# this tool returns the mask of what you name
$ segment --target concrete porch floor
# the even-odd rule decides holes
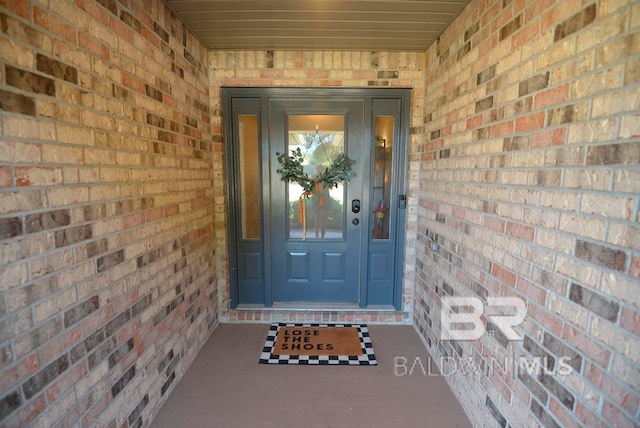
[[[418,357],[425,369],[428,365],[429,355],[412,326],[368,325],[378,362],[378,366],[293,366],[259,365],[258,361],[269,326],[252,324],[222,324],[215,331],[162,408],[151,426],[155,428],[174,428],[180,426],[192,428],[209,427],[313,428],[368,427],[471,427],[470,423],[444,378],[423,373],[419,366],[410,374],[401,375],[405,370],[395,363],[395,357],[405,357],[408,369]],[[436,372],[436,366],[432,363],[432,372]]]

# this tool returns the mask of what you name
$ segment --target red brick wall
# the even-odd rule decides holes
[[[212,152],[206,50],[162,4],[156,1],[79,0],[75,2],[0,1],[0,243],[0,426],[70,426],[78,420],[84,426],[139,426],[148,422],[180,378],[217,322],[217,299],[213,250],[213,193]]]
[[[476,424],[494,426],[579,426],[633,426],[639,420],[640,386],[640,227],[639,222],[640,192],[640,3],[636,1],[474,0],[427,52],[424,141],[411,146],[412,171],[420,171],[420,179],[412,180],[412,200],[417,202],[417,266],[414,320],[437,360],[448,363],[449,381]],[[525,340],[511,341],[498,329],[476,341],[441,341],[441,299],[450,296],[469,296],[484,299],[488,296],[516,296],[527,301],[527,316],[520,328]],[[533,362],[535,357],[547,358],[552,374],[519,372],[506,364],[522,357]],[[564,357],[570,358],[571,374],[553,373]]]

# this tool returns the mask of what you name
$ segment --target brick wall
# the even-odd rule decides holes
[[[179,379],[217,323],[217,297],[215,284],[212,152],[206,50],[159,1],[100,0],[50,1],[2,0],[0,14],[0,306],[0,426],[38,426],[141,426],[147,423]]]
[[[160,2],[119,0],[0,0],[0,314],[0,426],[67,426],[78,420],[82,426],[146,426],[217,323],[218,317],[268,321],[272,313],[228,313],[221,86],[361,87],[392,86],[413,88],[408,180],[410,189],[404,291],[404,315],[411,315],[437,362],[455,362],[449,381],[475,422],[488,426],[631,425],[639,419],[640,230],[639,53],[640,4],[636,1],[474,0],[425,54],[400,52],[213,52],[209,53]],[[523,341],[512,342],[496,327],[479,341],[440,341],[440,299],[446,296],[517,296],[528,300]],[[546,358],[548,373],[532,374],[503,364],[520,356]],[[572,373],[553,375],[565,360]]]
[[[309,51],[211,51],[209,57],[211,92],[212,119],[214,130],[222,127],[222,87],[295,87],[346,88],[381,87],[412,88],[410,143],[415,144],[422,139],[424,84],[424,68],[425,54],[416,52]],[[335,311],[330,313],[325,311],[305,311],[242,310],[229,312],[229,290],[226,260],[227,247],[226,236],[226,213],[223,182],[216,182],[216,252],[220,269],[219,279],[220,315],[223,320],[264,322],[277,321],[405,323],[410,321],[413,304],[413,275],[408,275],[403,285],[403,313],[367,311],[357,312]],[[221,153],[215,153],[214,168],[221,177],[224,163]],[[413,273],[415,260],[408,256],[404,272]],[[407,210],[409,221],[415,223],[415,208]]]
[[[639,219],[640,195],[640,3],[636,1],[474,0],[427,52],[426,91],[424,106],[424,142],[410,146],[411,171],[420,171],[422,179],[412,181],[412,199],[418,202],[416,291],[414,321],[443,370],[475,423],[490,426],[604,426],[631,427],[640,420],[640,230]],[[442,299],[449,296],[471,296],[486,301],[487,296],[512,296],[526,299],[527,315],[520,329],[524,340],[510,342],[502,330],[488,323],[490,332],[477,341],[440,341]],[[548,371],[518,370],[508,364],[521,357],[530,362],[539,361]]]

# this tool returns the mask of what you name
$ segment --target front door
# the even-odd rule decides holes
[[[298,150],[304,155],[303,170],[310,178],[327,171],[338,155],[343,154],[354,161],[351,180],[332,188],[317,186],[310,195],[298,183],[282,181],[280,174],[272,174],[270,183],[272,207],[271,228],[271,246],[273,277],[273,301],[278,302],[305,302],[358,303],[361,278],[362,252],[362,237],[361,214],[364,164],[363,147],[364,125],[364,108],[362,100],[335,99],[331,100],[299,99],[271,99],[269,107],[269,135],[270,153],[291,153]]]
[[[230,307],[332,307],[386,308],[400,310],[402,306],[402,258],[404,245],[406,144],[408,136],[410,91],[403,89],[342,89],[224,88],[223,93],[223,110],[225,114],[225,147],[228,205]],[[328,169],[335,157],[342,154],[354,161],[351,180],[329,188],[316,188],[306,193],[295,181],[282,181],[278,156],[300,150],[302,172],[311,178]]]

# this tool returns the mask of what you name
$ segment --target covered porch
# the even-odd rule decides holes
[[[426,426],[443,427],[472,427],[463,409],[438,368],[440,364],[432,360],[413,327],[400,325],[393,326],[377,325],[368,326],[378,363],[378,366],[317,366],[259,365],[258,360],[269,328],[267,324],[223,324],[215,330],[152,423],[152,428],[171,428],[179,426],[202,427],[307,427],[311,428],[390,427],[422,428]]]

